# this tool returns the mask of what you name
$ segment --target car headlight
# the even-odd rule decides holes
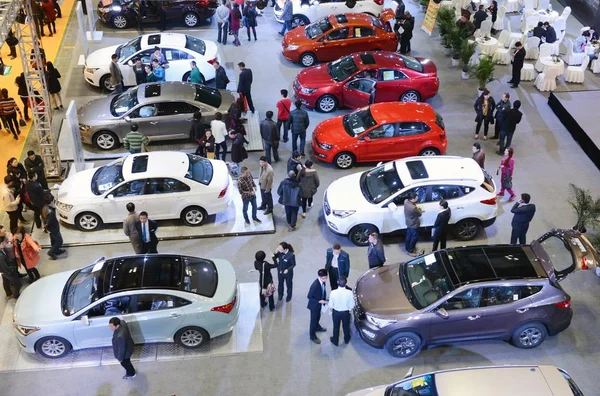
[[[323,143],[318,143],[318,147],[324,150],[330,150],[333,146],[331,144]]]
[[[379,328],[383,328],[389,325],[397,322],[397,320],[393,319],[383,319],[374,317],[367,314],[366,316],[367,320]]]
[[[92,74],[96,72],[96,71],[100,69],[99,68],[95,68],[85,67],[85,72],[88,73]]]
[[[28,336],[28,335],[40,330],[40,328],[39,327],[27,326],[17,325],[16,327],[19,332],[24,336]]]
[[[113,5],[109,8],[113,11],[116,12],[121,12],[122,8],[120,5]]]
[[[318,90],[315,88],[306,88],[304,87],[300,89],[303,94],[311,94]]]
[[[61,210],[69,212],[73,207],[73,205],[63,203],[59,201],[57,203],[57,207]]]
[[[337,217],[344,218],[350,216],[356,212],[355,210],[333,210],[333,215]]]
[[[81,131],[85,131],[91,129],[91,126],[85,124],[81,124],[80,122],[79,127],[79,128]]]
[[[287,48],[287,50],[293,51],[298,49],[299,47],[299,45],[288,45]]]

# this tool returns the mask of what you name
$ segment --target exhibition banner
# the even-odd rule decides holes
[[[441,1],[439,0],[430,0],[428,6],[421,28],[424,32],[431,36],[435,25]]]

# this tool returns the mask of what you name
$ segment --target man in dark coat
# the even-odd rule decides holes
[[[511,223],[512,229],[510,243],[511,245],[517,244],[517,240],[521,244],[526,244],[526,235],[529,225],[535,214],[536,210],[535,205],[530,203],[531,195],[527,193],[523,193],[520,200],[516,202],[511,211],[514,215]]]
[[[498,139],[505,119],[506,112],[511,108],[510,95],[509,93],[504,93],[500,101],[497,102],[495,109],[496,111],[494,117],[496,121],[495,124],[494,137],[493,135],[492,139]]]
[[[322,343],[316,335],[316,332],[326,332],[327,330],[320,325],[321,310],[323,305],[327,303],[326,297],[327,295],[326,290],[327,274],[327,270],[321,268],[318,272],[318,277],[311,285],[307,295],[308,301],[307,307],[310,312],[310,323],[309,332],[310,340],[317,344]]]
[[[296,99],[295,104],[296,109],[292,110],[288,120],[288,124],[290,127],[292,138],[292,149],[294,152],[298,151],[303,158],[305,156],[304,151],[305,146],[307,129],[310,123],[308,113],[302,107],[302,102]],[[300,139],[299,147],[298,144],[298,139]]]
[[[448,202],[442,199],[439,204],[440,208],[440,211],[437,216],[433,226],[432,232],[433,246],[432,250],[435,251],[438,249],[438,244],[440,244],[442,249],[446,249],[446,234],[447,226],[451,216],[451,211],[448,205]]]
[[[5,244],[4,240],[0,240],[0,274],[2,275],[3,287],[7,297],[17,299],[20,294],[21,283],[19,274],[15,260],[9,258],[5,252]]]
[[[512,79],[508,83],[512,83],[511,88],[517,88],[521,80],[521,69],[523,68],[526,52],[521,42],[517,41],[515,44],[515,51],[513,55],[512,66]]]
[[[41,211],[44,205],[44,198],[45,194],[44,190],[41,185],[37,181],[38,177],[35,172],[30,171],[28,174],[28,180],[26,183],[26,191],[30,201],[30,205],[31,205],[34,211],[34,218],[37,229],[42,229]]]
[[[297,176],[298,174],[303,167],[301,160],[301,155],[298,151],[293,151],[292,156],[288,159],[287,166],[287,172],[289,175],[290,171],[292,171],[296,173]]]
[[[151,253],[157,253],[157,249],[158,239],[155,233],[158,227],[156,222],[148,218],[148,212],[142,211],[139,216],[139,219],[135,222],[135,227],[142,240],[142,254]]]
[[[348,253],[342,250],[340,245],[336,243],[332,248],[327,249],[325,270],[327,270],[330,282],[331,289],[334,290],[339,286],[337,282],[339,278],[348,278],[350,266],[350,258]]]
[[[547,43],[551,44],[557,41],[557,35],[555,29],[548,23],[550,22],[545,22],[544,25],[545,30],[546,30],[545,34],[546,42]]]
[[[487,19],[488,15],[484,8],[486,7],[482,4],[481,5],[480,3],[479,8],[477,12],[476,11],[473,17],[473,21],[475,29],[480,29],[481,27],[481,23]]]
[[[28,173],[34,171],[37,175],[37,179],[38,183],[42,186],[44,190],[48,190],[48,185],[45,176],[44,170],[45,166],[43,160],[40,155],[36,155],[34,151],[31,150],[27,152],[27,157],[24,161],[24,165]]]
[[[51,195],[46,195],[44,199],[46,206],[45,226],[50,236],[51,247],[47,253],[50,260],[56,260],[56,256],[65,253],[65,249],[62,249],[63,241],[62,235],[60,231],[60,224],[56,212],[54,197]]]
[[[268,163],[271,164],[271,150],[273,153],[273,158],[275,162],[279,162],[279,155],[278,151],[279,143],[279,129],[276,122],[272,118],[274,114],[271,110],[266,112],[266,117],[260,124],[260,133],[263,141],[265,157],[266,157]]]
[[[543,26],[544,25],[543,22],[538,22],[537,26],[533,28],[533,35],[534,37],[538,37],[540,40],[540,45],[542,39],[546,34],[546,32]]]
[[[289,226],[289,230],[292,231],[296,230],[297,217],[301,201],[301,191],[300,186],[296,178],[296,172],[290,171],[287,178],[282,181],[278,187],[279,203],[285,206],[286,219]]]
[[[124,320],[120,320],[118,317],[114,317],[109,320],[109,326],[113,334],[112,340],[113,352],[115,357],[126,371],[126,375],[121,378],[126,379],[130,379],[136,377],[136,371],[131,363],[130,359],[134,351],[134,342],[128,328],[127,324]]]
[[[255,112],[254,104],[253,103],[251,93],[251,87],[253,80],[252,72],[251,69],[246,68],[244,62],[240,62],[238,65],[241,71],[239,76],[237,92],[245,97],[247,101],[249,110],[253,113]]]
[[[499,155],[504,155],[505,148],[511,147],[512,141],[513,136],[516,129],[516,125],[521,121],[522,117],[522,113],[520,112],[521,102],[517,99],[513,104],[513,108],[507,111],[505,118],[503,122],[503,127],[501,131],[499,142],[499,151],[496,153]]]
[[[213,64],[214,67],[216,72],[215,81],[217,90],[218,89],[226,89],[227,86],[230,81],[227,75],[225,70],[220,64],[217,60]]]
[[[370,269],[379,267],[384,265],[386,260],[383,245],[379,239],[378,233],[374,232],[370,234],[368,239],[369,243],[368,247],[367,256],[368,264]]]

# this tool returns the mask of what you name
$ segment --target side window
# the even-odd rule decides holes
[[[400,122],[399,125],[399,136],[408,136],[421,134],[429,131],[431,127],[421,122]]]
[[[130,297],[125,296],[123,297],[118,297],[110,299],[104,302],[97,305],[88,312],[88,317],[109,316],[119,315],[126,314],[131,312],[130,305]]]
[[[482,288],[473,288],[460,293],[449,299],[439,307],[444,308],[449,311],[450,310],[477,308],[480,306],[482,294]]]
[[[141,59],[142,63],[145,64],[150,64],[151,62],[151,55],[153,54],[154,50],[152,49],[148,49],[146,50],[141,52],[134,56],[133,59],[137,59],[137,58]]]
[[[384,124],[377,127],[369,132],[368,136],[372,139],[380,139],[391,138],[395,137],[395,135],[397,126],[396,122],[391,124]]]
[[[499,286],[495,287],[485,287],[485,296],[483,300],[483,306],[493,306],[507,304],[517,301],[522,298],[521,286]]]
[[[437,185],[431,187],[431,196],[430,201],[450,200],[462,196],[462,190],[458,186],[448,185]]]
[[[407,198],[410,192],[414,191],[417,195],[419,199],[418,198],[418,203],[424,203],[426,199],[427,195],[427,187],[425,186],[421,186],[404,192],[395,197],[393,201],[397,206],[404,205],[404,202]]]
[[[123,197],[128,196],[143,195],[143,188],[146,180],[134,180],[136,181],[127,182],[116,188],[111,192],[114,197]]]
[[[348,28],[340,28],[340,29],[330,32],[327,37],[328,40],[338,40],[347,39],[348,37],[349,32]]]
[[[169,295],[159,294],[146,294],[142,295],[138,295],[137,297],[136,312],[152,311],[173,308],[175,307],[175,297]]]
[[[367,78],[376,79],[377,77],[377,70],[371,69],[367,69],[369,70],[364,70],[360,72],[355,75],[355,78]]]
[[[180,50],[172,49],[165,49],[163,52],[166,60],[169,62],[171,61],[184,60],[188,59],[188,54],[185,52]]]
[[[372,90],[375,82],[372,80],[364,78],[360,78],[362,79],[357,79],[353,80],[348,84],[348,88],[351,89],[360,91],[366,93],[371,93]]]
[[[181,192],[185,192],[190,190],[189,186],[175,179],[167,178],[154,178],[152,179],[148,179],[144,188],[144,194],[161,194]]]
[[[380,69],[378,75],[378,81],[391,81],[405,79],[408,77],[405,74],[398,70],[388,69]]]
[[[396,385],[395,385],[390,394],[390,395],[395,396],[408,396],[431,395],[437,395],[436,388],[434,381],[434,375],[428,373],[427,375],[409,380],[403,381]]]
[[[542,290],[542,286],[521,286],[521,298],[526,298],[534,295]]]
[[[466,195],[474,191],[476,189],[470,186],[460,186],[461,191],[462,189],[463,195]]]
[[[355,27],[354,30],[354,37],[357,38],[373,36],[375,36],[375,32],[372,28],[362,27]]]
[[[157,115],[157,110],[155,105],[153,104],[149,104],[151,105],[145,105],[140,107],[132,112],[130,115],[131,118],[144,118],[153,117]]]
[[[167,116],[172,115],[193,113],[195,111],[192,106],[187,103],[183,102],[163,102],[158,104],[158,109],[157,116]]]

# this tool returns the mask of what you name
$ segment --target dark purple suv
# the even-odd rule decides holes
[[[510,340],[518,348],[532,348],[541,344],[548,335],[554,335],[568,328],[572,318],[571,299],[558,282],[575,270],[594,269],[598,266],[598,254],[586,237],[577,231],[554,229],[529,245],[491,245],[454,248],[435,252],[401,264],[386,266],[368,271],[358,280],[354,293],[356,304],[354,315],[357,328],[363,340],[373,347],[386,349],[392,356],[404,358],[418,353],[421,348],[428,345],[479,339],[495,339]]]

